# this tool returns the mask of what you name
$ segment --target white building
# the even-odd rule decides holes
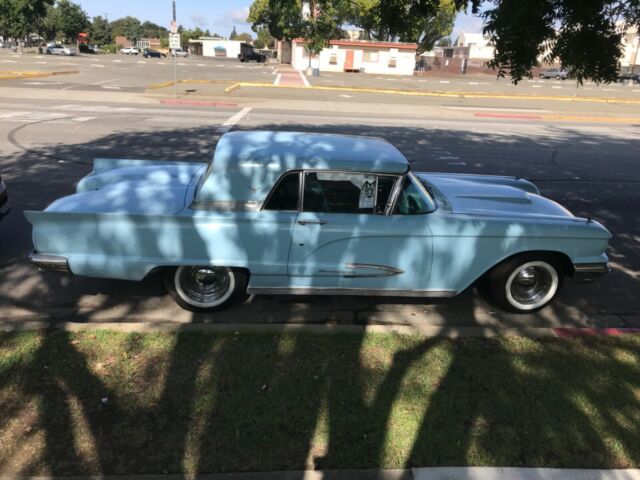
[[[490,59],[494,57],[495,48],[491,43],[490,39],[481,33],[469,33],[462,31],[458,37],[454,45],[456,47],[469,47],[468,59]]]
[[[201,37],[197,39],[190,39],[189,44],[196,55],[225,58],[237,58],[240,53],[240,45],[247,42],[236,40],[228,40],[218,37]]]
[[[637,27],[630,27],[623,33],[622,40],[623,54],[620,60],[621,67],[632,67],[640,65],[640,33]],[[636,72],[640,69],[636,68]]]
[[[353,40],[330,40],[328,48],[324,48],[320,53],[318,58],[311,58],[311,66],[326,72],[360,72],[378,74],[412,75],[414,70],[417,45],[413,43],[384,42]],[[305,70],[310,66],[309,53],[306,48],[304,39],[299,38],[292,41],[291,63],[292,67],[298,70]]]

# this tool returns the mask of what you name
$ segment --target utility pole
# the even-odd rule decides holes
[[[172,33],[175,34],[177,33],[176,10],[176,4],[175,0],[172,0]],[[174,98],[177,98],[177,53],[174,48]],[[171,47],[170,50],[171,53]]]

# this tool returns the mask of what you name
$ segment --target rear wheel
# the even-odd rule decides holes
[[[165,275],[165,286],[178,305],[185,309],[197,312],[207,312],[219,310],[227,306],[246,292],[247,280],[247,275],[244,271],[236,270],[227,267],[205,266],[183,266],[168,270]]]
[[[493,299],[502,307],[507,310],[518,313],[529,313],[537,311],[545,307],[556,297],[562,286],[563,276],[557,260],[553,255],[537,254],[523,254],[506,261],[493,268],[489,275],[490,288]]]

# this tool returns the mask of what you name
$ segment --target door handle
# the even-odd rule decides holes
[[[322,225],[326,224],[327,222],[322,220],[316,221],[312,221],[300,220],[297,222],[301,225],[313,224]]]

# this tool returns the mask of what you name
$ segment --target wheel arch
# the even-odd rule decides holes
[[[491,266],[468,286],[472,286],[478,282],[486,280],[491,271],[503,264],[510,261],[515,258],[522,256],[529,256],[533,257],[537,256],[542,257],[553,258],[555,267],[556,265],[559,273],[565,276],[570,276],[573,274],[574,268],[571,258],[564,252],[553,250],[525,250],[506,256]]]

